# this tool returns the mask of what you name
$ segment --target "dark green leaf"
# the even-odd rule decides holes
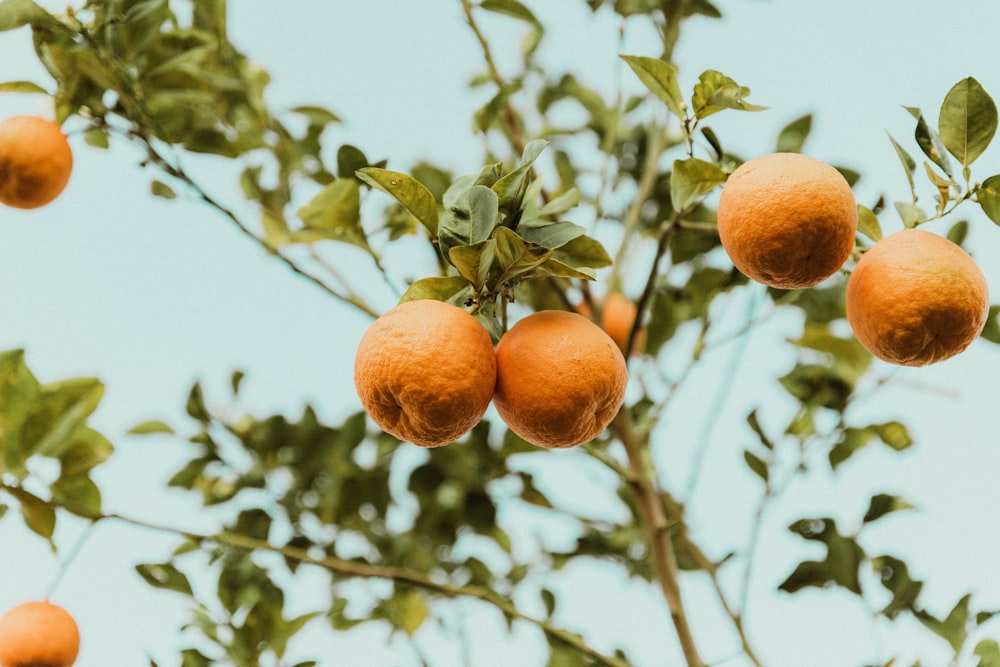
[[[621,55],[621,57],[630,67],[647,89],[666,104],[667,108],[677,117],[683,119],[685,115],[682,108],[683,100],[677,78],[677,68],[672,64],[660,59],[638,56]]]
[[[202,389],[199,383],[196,382],[192,387],[189,393],[186,403],[186,411],[189,416],[201,422],[207,422],[211,421],[211,417],[205,405]]]
[[[37,534],[47,539],[51,540],[54,531],[56,520],[55,511],[51,505],[33,494],[18,487],[6,487],[6,490],[18,500],[23,518],[27,527]]]
[[[340,122],[340,118],[329,110],[322,107],[309,105],[305,105],[292,108],[291,111],[305,116],[311,125],[324,126],[331,123],[336,123]]]
[[[865,553],[853,538],[843,536],[837,531],[835,521],[829,518],[805,519],[795,522],[788,529],[806,539],[821,542],[827,546],[827,557],[822,561],[805,561],[799,564],[793,573],[780,585],[778,589],[793,593],[807,586],[824,587],[830,585],[838,585],[860,595],[861,591],[859,576],[859,568],[864,559]]]
[[[886,494],[877,494],[871,497],[870,505],[863,519],[863,523],[868,523],[876,520],[892,512],[908,509],[912,509],[914,506],[898,496]]]
[[[370,166],[367,158],[361,150],[352,145],[346,144],[340,146],[337,152],[337,175],[342,179],[357,178],[357,172]]]
[[[192,596],[192,589],[187,577],[173,565],[169,563],[161,564],[140,564],[135,566],[136,571],[145,581],[154,587],[173,591]]]
[[[955,85],[948,93],[943,101],[939,117],[939,131],[944,147],[967,168],[987,147],[995,134],[998,123],[998,112],[994,101],[977,80],[972,77],[968,77]]]
[[[62,476],[51,486],[51,492],[54,501],[69,511],[82,517],[91,518],[99,515],[101,510],[101,494],[99,488],[87,475]]]
[[[892,600],[879,612],[892,620],[902,612],[911,611],[915,608],[916,603],[923,586],[923,582],[913,580],[910,575],[906,563],[894,557],[885,555],[872,559],[873,570],[879,575],[882,585],[892,593]]]
[[[379,168],[369,167],[355,173],[365,183],[390,195],[425,226],[432,236],[438,236],[438,212],[437,203],[432,193],[421,183],[408,175]]]
[[[913,174],[916,168],[916,163],[904,148],[890,135],[888,135],[900,161],[904,168],[911,193],[915,193],[915,184]]]
[[[925,610],[921,609],[914,610],[914,614],[918,620],[934,633],[946,640],[953,649],[956,656],[960,653],[968,636],[969,606],[971,595],[967,594],[958,601],[945,619],[938,619]]]
[[[69,446],[76,431],[85,425],[86,420],[97,407],[104,393],[104,385],[97,380],[90,378],[77,378],[43,386],[38,397],[27,413],[21,429],[21,440],[24,454],[37,452],[47,456],[58,456],[65,448]]]
[[[547,588],[542,587],[540,593],[546,612],[546,618],[551,618],[554,613],[556,607],[557,601],[555,594]]]
[[[765,434],[759,422],[757,415],[757,410],[755,407],[747,416],[747,422],[758,438],[761,443],[769,450],[773,450],[774,444]]]
[[[905,107],[908,112],[916,119],[915,138],[918,145],[927,157],[940,167],[945,174],[952,176],[951,166],[947,156],[947,151],[944,147],[939,135],[931,130],[927,124],[919,108]]]
[[[590,236],[580,236],[553,250],[552,259],[571,267],[579,269],[586,268],[596,269],[608,266],[613,262],[601,243]]]
[[[777,152],[785,152],[800,153],[812,127],[812,114],[806,114],[785,126],[780,132],[777,140],[776,149]]]
[[[769,471],[767,463],[759,457],[748,450],[744,450],[744,457],[745,461],[751,470],[757,475],[766,483],[769,481]]]
[[[695,85],[692,100],[692,105],[696,118],[701,119],[725,109],[732,109],[746,111],[761,111],[768,108],[746,102],[744,98],[750,94],[750,89],[739,85],[731,78],[715,70],[707,70],[699,76],[699,82]]]
[[[531,169],[535,161],[549,144],[547,140],[533,140],[525,146],[519,165],[514,169],[500,178],[492,185],[492,189],[497,195],[499,199],[499,210],[507,215],[512,215],[521,209],[523,205],[523,198],[528,186],[528,179],[531,173]]]

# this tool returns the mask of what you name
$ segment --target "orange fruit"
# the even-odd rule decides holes
[[[72,616],[61,607],[45,601],[41,602],[27,602],[13,608],[0,618],[0,667],[70,667],[75,661],[79,651],[80,641],[79,630]]]
[[[496,349],[497,377],[494,403],[500,416],[512,431],[527,441],[545,448],[565,448],[592,440],[607,427],[623,403],[628,377],[624,356],[610,336],[583,315],[566,311],[544,310],[529,315],[520,320],[503,335]]]
[[[848,280],[846,294],[847,318],[857,339],[873,354],[883,360],[900,365],[921,366],[944,360],[962,352],[979,336],[985,326],[989,309],[988,287],[984,275],[969,255],[957,245],[939,235],[919,229],[907,229],[884,238],[863,254]]]
[[[773,153],[746,161],[730,175],[723,188],[718,207],[718,230],[721,242],[735,267],[755,281],[780,289],[796,289],[814,286],[834,274],[844,263],[852,251],[858,223],[857,206],[849,184],[836,169],[818,160],[795,153]]]
[[[49,203],[59,195],[68,183],[72,169],[73,158],[69,144],[59,125],[53,122],[32,116],[15,116],[0,122],[0,203],[16,208],[27,209],[37,208]]]
[[[621,350],[625,352],[629,335],[637,314],[636,304],[630,299],[619,292],[612,292],[605,298],[600,310],[600,317],[596,322],[611,337]],[[595,320],[587,302],[583,301],[577,307],[577,312],[590,319]],[[640,329],[633,344],[633,352],[642,349],[644,342],[644,329]]]
[[[399,438],[424,447],[435,447],[447,444],[461,437],[480,421],[492,398],[496,377],[496,362],[492,340],[484,327],[471,315],[463,309],[436,300],[413,300],[396,306],[377,319],[365,333],[357,350],[354,370],[357,393],[370,417],[385,431]]]

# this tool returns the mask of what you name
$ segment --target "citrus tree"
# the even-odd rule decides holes
[[[999,177],[977,167],[997,128],[997,106],[976,79],[966,76],[943,94],[936,120],[910,107],[912,141],[890,139],[910,189],[906,197],[857,202],[851,190],[861,173],[802,155],[813,117],[801,116],[775,132],[772,154],[740,155],[737,140],[711,129],[720,114],[763,112],[744,83],[713,69],[689,74],[695,85],[684,91],[674,47],[690,19],[719,19],[722,9],[707,0],[579,0],[591,10],[655,30],[660,42],[653,53],[620,53],[621,69],[642,92],[607,97],[578,73],[552,74],[538,56],[540,47],[561,25],[545,25],[527,0],[454,0],[482,52],[482,72],[469,84],[488,98],[470,120],[484,148],[446,163],[395,164],[391,156],[368,156],[363,139],[329,146],[327,129],[341,121],[333,110],[311,105],[279,110],[268,103],[269,73],[230,41],[225,0],[88,0],[57,11],[30,0],[1,1],[0,31],[29,31],[48,80],[0,83],[4,93],[49,96],[54,124],[20,119],[0,131],[0,201],[12,208],[44,206],[62,191],[68,165],[58,127],[75,151],[138,148],[151,191],[167,206],[180,195],[201,201],[205,217],[229,226],[338,307],[363,313],[373,324],[357,352],[357,410],[338,423],[327,423],[307,404],[297,415],[256,413],[237,403],[248,370],[233,370],[228,396],[208,396],[200,383],[190,387],[184,422],[143,421],[130,434],[169,438],[189,455],[168,484],[199,499],[219,522],[218,531],[154,524],[106,507],[92,471],[115,464],[113,443],[88,424],[105,388],[91,377],[42,382],[29,370],[30,349],[0,352],[0,517],[23,523],[60,552],[63,523],[142,525],[176,535],[176,548],[166,560],[136,563],[136,574],[163,594],[186,597],[190,613],[174,665],[284,665],[306,627],[345,634],[375,623],[412,642],[424,631],[461,643],[442,628],[457,608],[489,608],[510,633],[530,627],[539,665],[769,665],[781,659],[757,648],[783,630],[755,620],[748,607],[765,543],[793,535],[776,589],[794,598],[848,594],[870,612],[872,625],[902,624],[940,639],[941,653],[923,658],[902,641],[868,664],[908,666],[945,655],[953,664],[1000,665],[1000,645],[987,634],[995,610],[962,589],[928,601],[908,556],[868,536],[913,502],[888,490],[865,495],[866,510],[846,521],[833,500],[827,512],[799,514],[776,536],[765,529],[765,518],[791,488],[818,470],[834,473],[875,449],[902,453],[915,443],[906,422],[865,417],[864,403],[889,381],[892,365],[927,366],[961,353],[977,338],[1000,343],[1000,331],[983,274],[963,246],[971,222],[1000,221]],[[687,460],[683,479],[666,470],[671,436],[665,417],[694,390],[690,380],[717,349],[742,351],[750,334],[779,319],[798,332],[769,343],[794,360],[782,373],[761,380],[781,401],[748,401],[737,445],[726,444],[743,477],[755,480],[739,511],[692,517],[693,493],[705,475],[707,440]],[[598,576],[637,581],[661,600],[664,625],[636,623],[662,651],[662,661],[642,662],[630,640],[598,638],[602,611],[593,609],[590,627],[565,624],[563,595],[548,583],[583,563],[599,563]],[[305,569],[324,574],[329,603],[305,614],[288,613],[289,577]],[[554,465],[570,487],[586,488],[608,512],[587,513],[542,480]],[[28,640],[7,640],[0,622],[0,663],[25,666],[38,660]],[[229,204],[212,189],[220,173],[237,182],[246,202]],[[506,21],[520,26],[519,44],[495,44],[489,29]],[[533,536],[553,525],[572,537],[557,546]],[[498,49],[516,53],[517,71],[500,71]],[[409,664],[451,664],[415,649]],[[716,525],[738,539],[701,541]],[[295,667],[330,664],[326,655],[295,663]],[[731,400],[723,377],[714,401]],[[385,292],[401,305],[380,308]]]

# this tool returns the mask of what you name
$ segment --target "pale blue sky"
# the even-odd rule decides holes
[[[105,380],[108,392],[93,422],[119,446],[116,456],[99,474],[107,508],[150,520],[211,530],[211,522],[181,493],[161,489],[188,453],[177,440],[128,438],[124,432],[147,417],[178,421],[186,391],[197,377],[219,396],[232,369],[246,369],[246,405],[257,413],[298,412],[307,400],[332,421],[358,408],[351,380],[352,350],[368,322],[286,271],[204,205],[153,199],[136,151],[119,143],[106,153],[87,147],[77,135],[75,174],[63,197],[39,212],[0,211],[0,349],[26,347],[28,364],[45,381],[90,374]],[[1000,586],[990,576],[1000,541],[993,509],[998,506],[995,377],[1000,348],[979,341],[966,354],[935,367],[897,371],[894,387],[881,391],[857,415],[858,421],[900,419],[911,425],[918,445],[903,457],[868,451],[833,477],[820,473],[795,486],[768,519],[747,623],[759,651],[767,664],[843,667],[894,655],[938,665],[948,660],[943,644],[907,622],[873,629],[868,613],[850,596],[827,591],[790,597],[771,593],[799,559],[819,555],[814,546],[786,534],[785,525],[805,515],[831,515],[850,525],[862,516],[872,491],[909,495],[920,508],[872,528],[865,545],[906,556],[914,576],[926,580],[925,601],[938,614],[974,588],[976,608],[1000,608]],[[808,154],[865,173],[856,193],[869,205],[880,193],[904,199],[908,188],[885,132],[913,148],[911,120],[901,105],[920,106],[933,123],[946,90],[963,77],[973,75],[994,95],[1000,95],[995,29],[1000,23],[1000,2],[717,0],[726,21],[692,20],[676,53],[685,92],[703,69],[717,69],[752,88],[751,101],[772,107],[763,114],[718,114],[709,123],[727,146],[746,156],[771,151],[779,127],[806,112],[816,113]],[[326,134],[328,149],[350,142],[401,171],[419,159],[430,159],[461,174],[479,170],[483,150],[468,121],[489,91],[466,89],[467,80],[482,68],[478,46],[462,21],[459,0],[295,0],[231,0],[232,39],[273,75],[268,99],[274,107],[326,104],[346,121]],[[733,376],[734,345],[708,355],[683,396],[664,417],[656,452],[668,481],[682,489],[713,398],[723,382],[731,382],[730,398],[717,418],[705,475],[689,509],[696,536],[718,555],[741,544],[756,490],[739,453],[751,441],[742,421],[751,406],[769,400],[765,418],[778,425],[785,416],[774,379],[794,361],[774,341],[796,334],[796,322],[775,321],[754,331]],[[75,612],[85,638],[78,666],[144,664],[145,655],[172,666],[183,643],[175,629],[186,618],[181,597],[151,590],[132,572],[133,563],[162,560],[175,539],[110,524],[95,530],[54,598]],[[601,649],[625,643],[642,667],[679,664],[662,602],[656,592],[585,567],[546,584],[568,595],[557,621],[589,633]],[[586,83],[612,95],[617,85],[641,89],[617,54],[657,55],[651,34],[630,26],[623,49],[614,37],[617,20],[606,12],[594,18],[580,0],[527,1],[551,29],[539,57],[555,72],[573,71]],[[0,609],[43,594],[58,563],[11,515],[0,526]],[[295,655],[320,658],[320,664],[378,667],[415,664],[403,643],[388,644],[378,628],[337,636],[317,622]],[[532,631],[505,637],[491,611],[467,602],[461,608],[476,628],[475,667],[545,664]],[[705,659],[721,661],[733,645],[704,581],[694,575],[683,582]],[[30,51],[30,34],[0,33],[0,79],[46,80]],[[970,245],[995,291],[1000,290],[999,230],[969,206]],[[520,26],[505,18],[483,20],[507,73]],[[194,167],[227,204],[239,205],[233,170],[195,161]],[[576,489],[559,485],[570,476],[553,454],[537,481],[570,500]],[[0,96],[0,116],[46,111],[39,96]],[[288,604],[300,612],[322,606],[303,574]],[[456,656],[439,634],[424,633],[416,639],[431,655]],[[1000,171],[996,145],[976,163],[980,178]],[[56,537],[63,548],[71,546],[79,526],[67,519]],[[901,226],[891,214],[884,214],[886,230]],[[379,307],[391,305],[392,293],[381,292]]]

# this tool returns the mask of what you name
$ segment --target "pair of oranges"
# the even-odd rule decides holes
[[[73,157],[69,144],[59,125],[53,122],[34,116],[15,116],[0,122],[0,203],[16,208],[27,209],[39,208],[53,201],[66,187],[72,171]]]
[[[481,322],[461,308],[433,300],[414,300],[397,305],[375,321],[362,338],[355,358],[355,385],[362,403],[369,415],[383,430],[399,438],[424,447],[441,446],[457,440],[481,420],[491,401],[510,429],[529,442],[545,448],[566,448],[592,440],[606,428],[622,405],[628,378],[625,359],[618,345],[593,321],[577,313],[555,310],[536,311],[520,320],[502,336],[496,348]]]
[[[13,608],[0,618],[0,667],[69,667],[74,664],[79,651],[80,639],[78,627],[72,616],[63,608],[47,601],[24,603]]]
[[[812,287],[840,270],[853,251],[858,221],[857,206],[849,184],[835,168],[800,154],[778,153],[755,158],[739,166],[726,181],[718,206],[718,227],[721,243],[735,266],[750,278],[775,288],[796,289]],[[846,294],[846,317],[858,341],[878,358],[900,365],[921,366],[945,360],[965,350],[983,331],[989,312],[988,286],[980,269],[966,252],[946,238],[923,230],[906,228],[879,241],[861,257],[848,279]]]

